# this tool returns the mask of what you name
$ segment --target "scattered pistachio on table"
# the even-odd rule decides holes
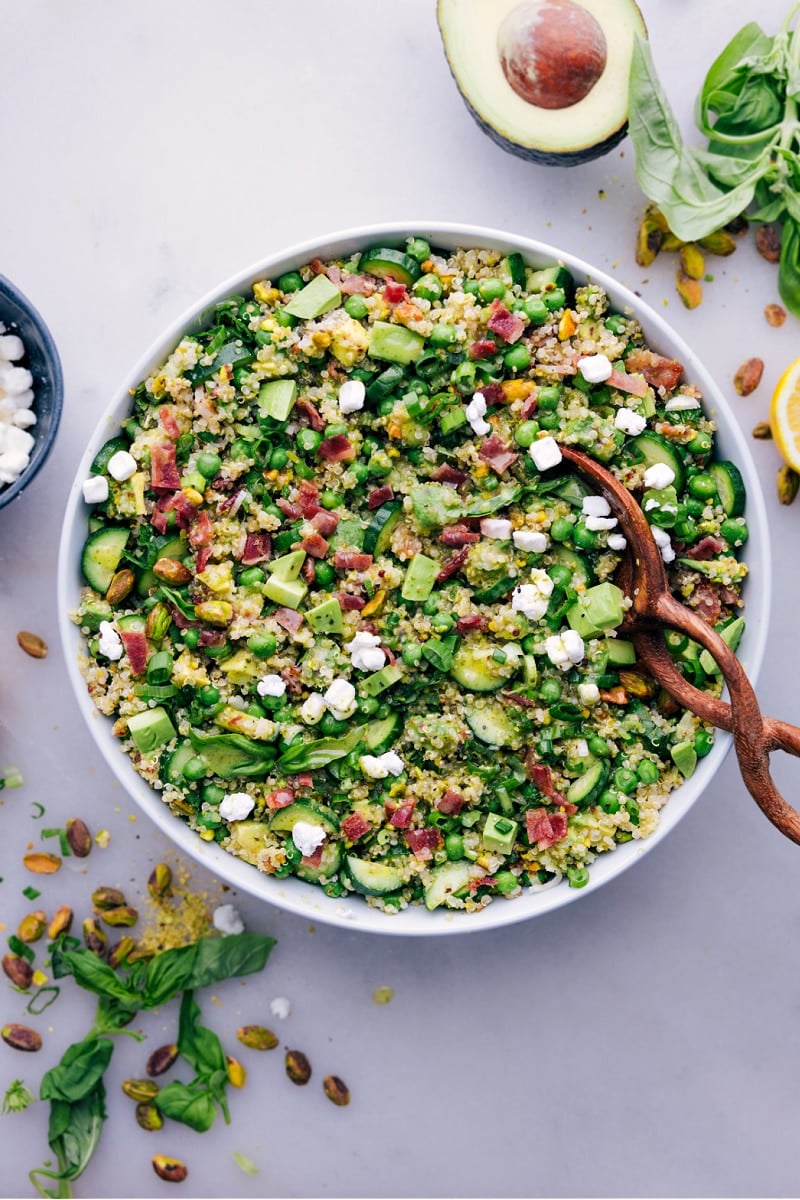
[[[291,1081],[300,1087],[307,1084],[311,1076],[312,1072],[308,1059],[303,1052],[291,1049],[286,1051],[285,1062],[286,1073]]]
[[[132,1078],[124,1081],[121,1086],[123,1092],[127,1096],[138,1103],[150,1103],[158,1093],[159,1087],[152,1079],[136,1079]]]
[[[770,303],[765,308],[764,313],[767,323],[773,327],[779,327],[783,325],[787,318],[787,314],[786,310],[782,305],[775,303]]]
[[[42,1043],[41,1035],[34,1029],[18,1023],[8,1023],[0,1029],[0,1036],[4,1042],[12,1048],[27,1052],[35,1052],[41,1049]]]
[[[187,1178],[188,1170],[184,1163],[179,1160],[162,1155],[157,1155],[153,1157],[152,1162],[155,1172],[161,1179],[171,1182],[182,1182]]]
[[[92,848],[92,839],[88,827],[81,818],[70,818],[66,824],[66,839],[72,853],[75,857],[84,858],[88,856]]]
[[[159,1076],[167,1071],[177,1060],[179,1053],[179,1048],[175,1043],[163,1045],[155,1050],[149,1057],[146,1064],[146,1074],[152,1078]]]
[[[257,1025],[241,1026],[237,1031],[237,1038],[245,1047],[261,1051],[271,1050],[277,1047],[279,1040],[273,1032],[265,1027]]]
[[[37,634],[23,630],[17,633],[17,640],[18,644],[23,651],[31,657],[39,659],[43,659],[47,656],[48,650],[47,642]]]
[[[47,928],[48,937],[51,941],[55,940],[60,934],[69,932],[73,922],[74,916],[72,908],[67,905],[62,905],[55,912]]]
[[[797,495],[800,484],[800,475],[792,467],[785,465],[779,469],[777,476],[777,494],[780,503],[784,505],[791,505],[794,501]]]
[[[350,1092],[348,1088],[341,1078],[335,1075],[328,1075],[323,1080],[323,1089],[325,1094],[331,1102],[338,1106],[347,1106],[350,1102]]]
[[[62,859],[58,856],[52,853],[37,851],[27,853],[23,857],[23,864],[27,870],[35,874],[52,874],[58,871],[62,865]]]
[[[734,374],[733,379],[734,388],[738,395],[745,397],[751,395],[757,388],[763,375],[764,363],[762,359],[753,356],[741,364]]]

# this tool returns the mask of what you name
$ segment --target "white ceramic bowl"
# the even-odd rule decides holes
[[[294,879],[275,879],[200,838],[172,813],[133,769],[112,733],[112,722],[97,712],[80,673],[81,634],[67,614],[77,607],[82,581],[79,568],[80,552],[86,536],[87,511],[80,490],[95,454],[128,414],[131,390],[165,359],[184,332],[203,328],[209,309],[227,296],[247,290],[257,279],[274,278],[315,258],[338,259],[370,245],[401,242],[406,235],[418,235],[445,249],[488,247],[506,252],[519,251],[533,267],[563,262],[580,282],[590,279],[604,287],[616,309],[633,313],[640,320],[649,347],[683,362],[686,379],[701,388],[706,409],[718,424],[719,455],[734,460],[743,474],[748,496],[747,515],[751,535],[746,548],[750,574],[745,590],[747,628],[738,653],[751,679],[755,680],[764,655],[769,609],[771,572],[766,511],[750,452],[727,403],[694,352],[657,313],[607,275],[574,256],[537,241],[486,228],[422,221],[360,228],[309,241],[253,265],[221,284],[164,332],[122,382],[98,424],[78,467],[64,517],[58,572],[58,596],[61,635],[69,674],[92,737],[114,775],[143,810],[176,845],[232,886],[297,914],[353,930],[405,936],[419,936],[476,932],[538,916],[590,895],[601,885],[625,871],[665,838],[702,794],[720,766],[731,745],[731,735],[718,732],[712,752],[700,761],[694,775],[670,796],[655,833],[641,841],[631,841],[595,859],[587,887],[572,890],[566,882],[539,892],[529,891],[509,902],[498,897],[479,913],[469,914],[414,906],[394,916],[370,907],[359,897],[330,899],[316,886]]]

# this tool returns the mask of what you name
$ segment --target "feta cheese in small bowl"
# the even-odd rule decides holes
[[[60,419],[63,399],[63,381],[60,359],[53,339],[42,317],[25,296],[7,279],[0,274],[0,509],[8,504],[25,489],[44,463],[54,442]]]

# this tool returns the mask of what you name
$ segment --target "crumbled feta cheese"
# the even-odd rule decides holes
[[[545,570],[536,569],[531,572],[529,582],[518,585],[512,594],[512,610],[520,612],[532,620],[540,620],[547,610],[549,598],[552,593],[554,585],[552,580]]]
[[[651,525],[651,532],[656,543],[660,550],[663,561],[668,564],[674,560],[676,556],[675,552],[672,546],[669,533],[663,529],[655,525]]]
[[[361,410],[364,406],[366,393],[365,384],[360,380],[353,379],[345,382],[339,390],[338,401],[340,412],[346,414]]]
[[[218,812],[226,821],[238,821],[246,819],[255,807],[255,800],[245,792],[234,792],[226,794],[219,805]]]
[[[244,932],[244,923],[237,909],[231,904],[226,904],[216,907],[213,913],[213,925],[220,932],[227,935],[235,935]]]
[[[547,549],[548,543],[547,535],[540,531],[519,530],[512,533],[512,539],[515,546],[523,552],[534,553],[542,553]]]
[[[555,466],[562,461],[562,455],[556,440],[548,435],[533,442],[530,447],[529,452],[530,456],[539,471],[543,471]]]
[[[594,531],[609,530],[615,528],[618,523],[618,519],[613,517],[589,516],[585,520],[585,525],[587,530]]]
[[[560,634],[550,636],[546,639],[545,649],[551,663],[563,671],[580,662],[584,657],[585,649],[583,640],[577,632],[571,629],[567,629]]]
[[[291,1010],[290,1002],[287,997],[279,996],[272,999],[269,1006],[271,1014],[277,1018],[282,1020],[289,1017]]]
[[[354,713],[356,706],[356,694],[355,687],[346,679],[338,677],[330,685],[324,695],[324,702],[328,708],[337,719],[345,719]]]
[[[32,388],[33,382],[32,374],[27,368],[8,365],[0,362],[0,389],[11,396],[18,396]]]
[[[599,689],[596,683],[588,682],[590,683],[582,683],[578,685],[578,693],[581,703],[585,705],[592,705],[598,702],[599,698]]]
[[[680,394],[669,399],[665,405],[665,411],[683,411],[701,407],[699,400],[693,396],[684,394]]]
[[[470,402],[465,408],[467,419],[473,430],[476,434],[481,435],[488,434],[491,430],[491,426],[484,419],[487,409],[487,404],[485,398],[481,392],[476,392],[473,396]]]
[[[384,650],[380,648],[380,637],[367,631],[359,631],[351,641],[346,648],[354,668],[366,671],[378,671],[385,665],[386,657]]]
[[[123,646],[119,635],[111,622],[107,621],[101,621],[99,627],[98,652],[110,660],[117,661],[123,656]]]
[[[608,501],[605,497],[598,495],[591,495],[583,498],[582,505],[582,513],[587,516],[603,517],[611,514],[611,507]]]
[[[263,697],[270,697],[279,698],[285,695],[286,689],[286,683],[278,674],[268,674],[258,681],[257,688],[258,694]]]
[[[607,545],[609,549],[616,551],[623,551],[627,546],[627,540],[621,533],[610,533],[607,541]]]
[[[0,359],[4,359],[9,362],[16,362],[24,356],[25,349],[23,341],[18,335],[10,334],[6,334],[0,337]]]
[[[646,419],[641,415],[626,407],[621,407],[616,411],[614,423],[615,427],[630,436],[637,436],[643,432],[646,427]]]
[[[601,354],[579,358],[577,365],[583,377],[588,383],[602,383],[609,379],[613,370],[612,363],[606,355]]]
[[[512,533],[512,526],[510,521],[505,519],[499,519],[485,518],[480,521],[480,530],[483,536],[491,539],[504,540],[510,540]]]
[[[301,706],[300,713],[301,719],[307,724],[313,725],[318,723],[324,714],[326,709],[326,705],[325,700],[321,694],[317,693],[311,693]]]
[[[644,483],[646,487],[658,490],[668,487],[675,481],[675,472],[665,463],[658,462],[653,464],[647,468],[644,474]]]
[[[403,761],[395,751],[388,751],[379,756],[364,755],[359,758],[359,764],[362,770],[369,778],[378,779],[386,778],[388,775],[399,776],[405,769]]]
[[[131,477],[135,472],[137,468],[137,462],[128,451],[119,450],[108,460],[107,469],[112,478],[119,482],[123,482]]]
[[[33,398],[33,378],[31,372],[24,367],[12,365],[24,356],[25,348],[23,341],[18,335],[6,333],[6,327],[0,323],[0,405],[0,484],[14,483],[28,467],[35,440],[27,430],[36,423],[36,415],[31,409]]]
[[[643,510],[647,512],[659,507],[659,501],[652,497],[643,504]]]
[[[293,825],[291,833],[295,845],[304,857],[312,856],[325,839],[327,833],[320,825],[300,820]]]
[[[109,492],[108,481],[104,476],[98,475],[93,475],[83,481],[82,488],[82,492],[85,502],[91,504],[102,503],[108,499]]]

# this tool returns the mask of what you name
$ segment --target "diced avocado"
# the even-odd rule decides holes
[[[624,639],[616,638],[608,638],[605,643],[605,647],[608,655],[607,660],[608,664],[618,666],[631,665],[636,663],[636,653],[633,643]]]
[[[403,678],[403,670],[395,664],[389,664],[368,677],[361,686],[367,696],[377,696],[398,682]]]
[[[341,295],[339,291],[325,274],[319,274],[294,295],[285,308],[285,312],[302,320],[310,320],[323,315],[337,307],[341,304]]]
[[[427,599],[434,587],[440,568],[439,562],[421,553],[416,553],[410,563],[403,584],[401,592],[403,599],[414,601],[423,601]]]
[[[307,553],[303,550],[294,550],[264,565],[273,578],[281,580],[297,580]]]
[[[149,754],[171,740],[176,736],[176,731],[168,714],[163,707],[156,707],[131,716],[128,720],[128,730],[139,751],[144,754]]]
[[[489,813],[482,833],[482,841],[485,849],[503,854],[509,854],[513,849],[518,830],[518,823],[505,816],[494,813]]]
[[[688,741],[677,743],[670,748],[670,755],[675,765],[685,778],[689,778],[694,772],[697,762],[697,753],[693,742]]]
[[[423,336],[401,325],[377,320],[371,327],[368,355],[375,359],[406,365],[417,360],[424,350],[425,341]]]
[[[454,522],[464,515],[464,506],[457,492],[453,489],[437,483],[429,483],[411,487],[409,494],[412,506],[413,519],[420,532],[425,534]]]
[[[192,471],[182,476],[180,481],[182,489],[187,488],[191,488],[203,494],[208,482],[203,475],[196,471]]]
[[[258,396],[258,405],[261,415],[280,421],[286,421],[294,406],[297,395],[297,386],[294,379],[282,378],[265,382],[261,385]]]
[[[476,871],[474,866],[467,860],[446,862],[434,868],[430,873],[429,880],[424,889],[424,898],[426,907],[430,912],[443,904],[448,907],[449,898],[466,888]]]
[[[720,631],[720,635],[725,643],[735,652],[741,640],[745,627],[745,620],[738,616]],[[699,657],[699,663],[707,675],[717,675],[721,673],[716,661],[708,650],[704,649]]]
[[[275,603],[295,610],[299,608],[308,591],[307,585],[299,579],[286,579],[272,574],[263,585],[263,591],[266,596]]]
[[[341,608],[338,600],[334,596],[307,611],[305,615],[310,626],[318,633],[342,633],[344,628]]]
[[[219,664],[219,668],[227,677],[230,682],[237,686],[246,686],[262,675],[264,669],[262,664],[246,649],[240,649]]]
[[[569,626],[583,637],[595,637],[606,630],[615,628],[621,624],[624,614],[623,606],[624,594],[615,584],[604,582],[588,589],[567,611],[566,615]]]

